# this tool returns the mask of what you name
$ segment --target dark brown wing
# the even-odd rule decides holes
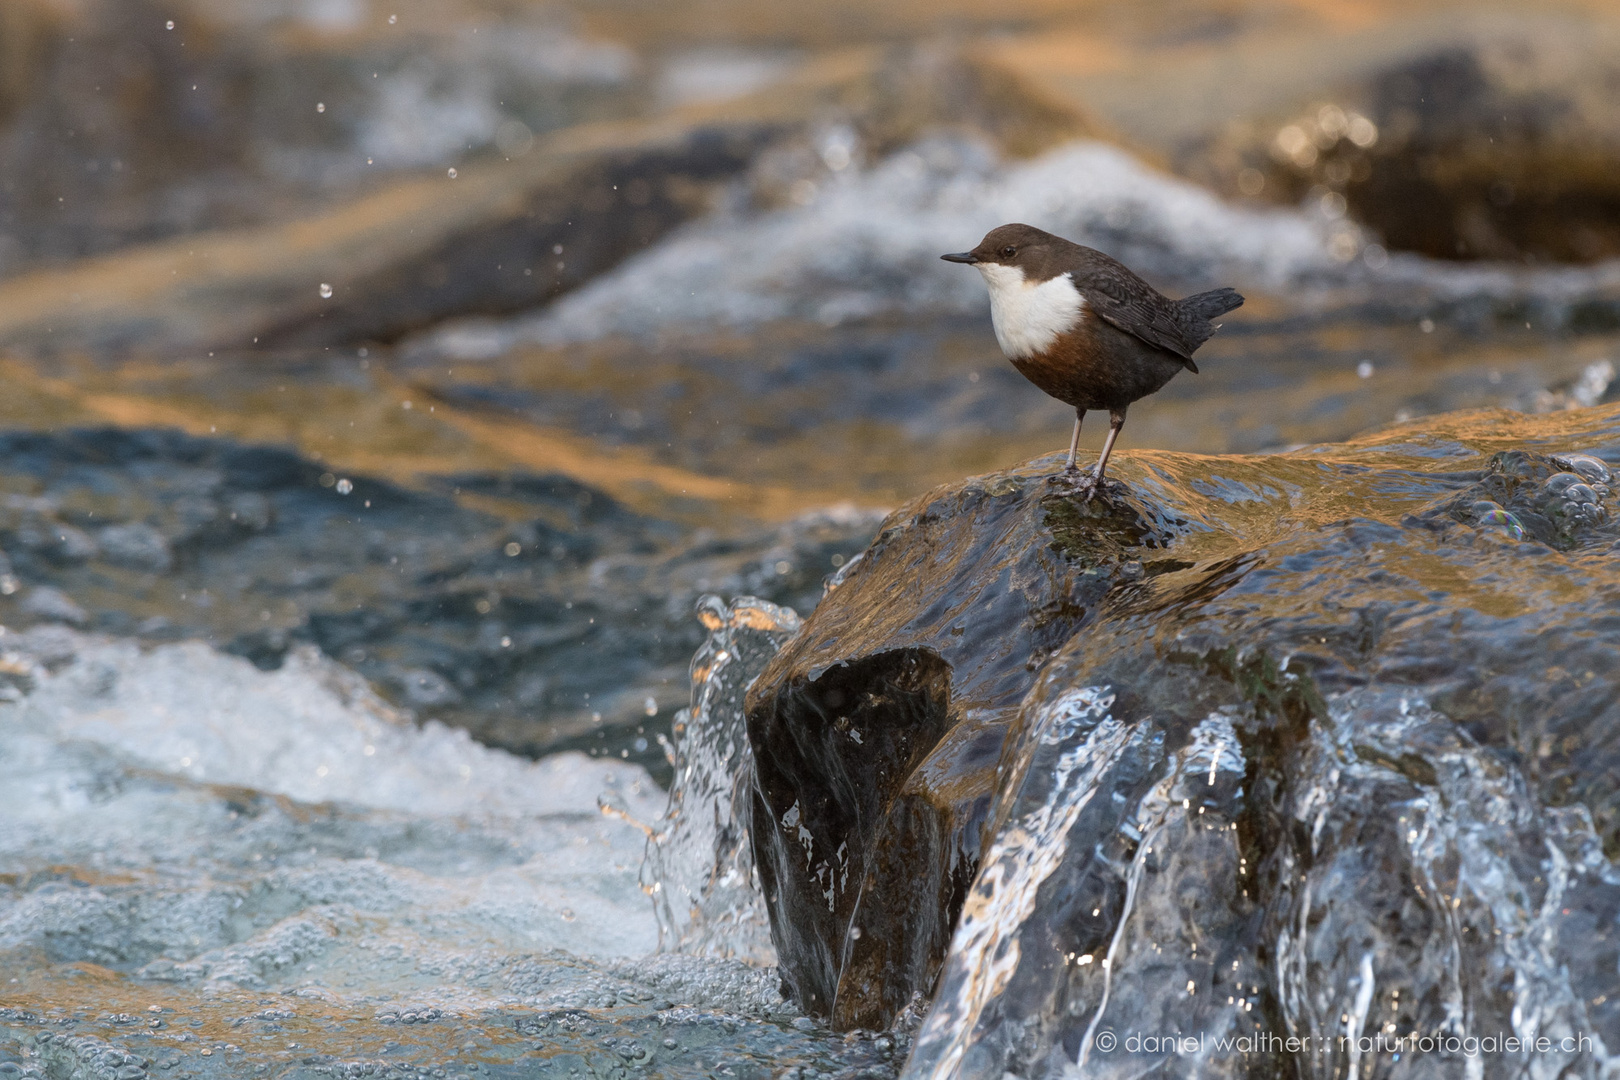
[[[1107,322],[1151,345],[1174,355],[1196,372],[1190,357],[1200,342],[1190,341],[1181,325],[1175,302],[1164,296],[1123,265],[1100,252],[1081,248],[1089,257],[1073,273],[1076,285],[1091,309]]]

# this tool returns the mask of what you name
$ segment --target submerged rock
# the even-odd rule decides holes
[[[1620,1040],[1620,872],[1620,639],[1612,624],[1620,583],[1607,470],[1620,458],[1620,411],[1607,408],[1536,420],[1497,413],[1461,414],[1348,443],[1253,459],[1136,454],[1121,471],[1130,493],[1088,505],[1046,494],[1040,475],[1054,460],[933,493],[896,514],[754,686],[747,714],[756,762],[755,847],[786,987],[805,1008],[844,1026],[889,1023],[916,994],[936,996],[908,1069],[913,1076],[1136,1075],[1153,1068],[1220,1076],[1365,1072],[1470,1076],[1465,1036],[1548,1037],[1548,1044],[1488,1056],[1484,1076],[1525,1063],[1570,1075],[1600,1075]],[[1399,1051],[1396,1036],[1441,1040]]]

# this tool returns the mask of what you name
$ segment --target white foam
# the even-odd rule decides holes
[[[266,672],[196,642],[154,648],[53,627],[0,638],[10,648],[0,666],[10,700],[0,704],[0,872],[46,881],[0,899],[0,955],[28,956],[43,947],[175,981],[224,980],[243,985],[307,985],[389,996],[430,991],[440,1002],[541,999],[490,973],[535,965],[534,954],[556,949],[591,958],[641,956],[657,947],[653,908],[637,883],[645,834],[631,822],[602,815],[597,800],[605,797],[632,819],[655,821],[665,796],[640,767],[568,753],[533,762],[481,746],[458,730],[405,723],[354,674],[311,651],[294,653],[280,671]],[[47,880],[64,866],[86,887],[61,888]]]
[[[357,676],[306,647],[292,652],[280,671],[260,672],[243,659],[219,653],[202,643],[188,642],[144,651],[133,641],[73,636],[75,662],[54,676],[47,674],[20,709],[29,720],[66,736],[114,748],[154,769],[196,781],[245,786],[311,803],[334,802],[427,815],[523,816],[573,813],[595,815],[597,795],[612,790],[650,820],[662,809],[659,790],[639,767],[567,753],[535,762],[477,744],[466,732],[431,721],[420,727],[405,722]]]
[[[973,246],[992,226],[1019,220],[1083,241],[1114,232],[1129,242],[1106,245],[1136,265],[1208,280],[1234,273],[1249,281],[1278,284],[1335,269],[1329,224],[1297,211],[1252,209],[1226,204],[1202,187],[1158,173],[1116,147],[1094,142],[1076,143],[1029,162],[1004,164],[983,144],[957,139],[932,139],[864,171],[852,167],[828,176],[811,205],[762,213],[723,211],[694,224],[534,316],[505,324],[480,322],[477,336],[464,324],[456,332],[487,350],[495,338],[561,343],[615,334],[645,334],[673,324],[743,326],[791,317],[833,323],[885,312],[973,312],[987,306],[983,282],[960,267],[939,262],[938,254]],[[453,350],[455,341],[444,337],[439,346]]]
[[[1591,267],[1530,268],[1446,263],[1406,254],[1377,259],[1377,270],[1358,257],[1369,240],[1351,221],[1326,217],[1318,207],[1266,209],[1226,202],[1199,185],[1156,171],[1115,145],[1080,141],[1025,162],[1004,162],[984,143],[943,137],[925,141],[866,170],[851,166],[813,181],[810,204],[763,212],[733,207],[717,211],[536,313],[509,320],[464,320],[437,331],[413,347],[468,360],[489,357],[524,341],[555,345],[617,335],[651,335],[668,328],[745,327],[786,319],[837,323],[882,314],[919,315],[980,312],[988,307],[983,284],[963,267],[940,262],[939,254],[971,247],[993,226],[1022,221],[1107,251],[1148,276],[1193,290],[1217,285],[1319,296],[1347,287],[1384,289],[1402,297],[1416,284],[1439,298],[1576,295],[1620,287],[1620,262]]]

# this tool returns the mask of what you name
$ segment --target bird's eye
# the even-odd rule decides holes
[[[1001,249],[999,253],[1000,257],[1005,258],[1012,258],[1016,253],[1016,248],[1010,245]]]

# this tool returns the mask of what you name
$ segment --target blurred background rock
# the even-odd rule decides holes
[[[1611,399],[1620,306],[1620,15],[1607,3],[1172,2],[834,3],[403,0],[10,0],[0,10],[0,363],[4,368],[0,617],[14,625],[53,620],[152,639],[201,636],[270,668],[304,641],[361,670],[398,705],[528,754],[576,745],[653,764],[699,637],[689,606],[701,592],[753,593],[807,610],[826,575],[860,550],[885,508],[932,485],[1062,446],[1069,422],[999,358],[979,281],[935,261],[1005,219],[1026,219],[1114,252],[1171,292],[1232,283],[1251,297],[1207,350],[1211,361],[1134,414],[1130,444],[1209,453],[1275,450],[1463,406],[1548,411]]]

